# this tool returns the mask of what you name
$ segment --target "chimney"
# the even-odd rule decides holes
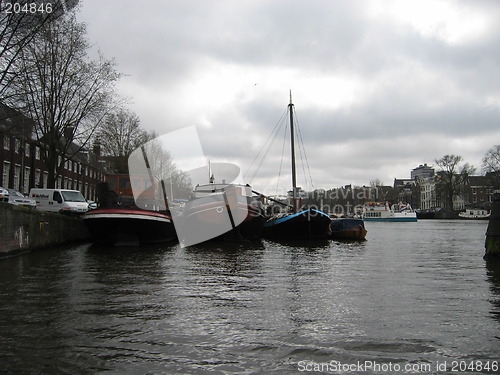
[[[101,145],[99,140],[97,140],[94,144],[93,149],[93,153],[99,158],[101,155]]]
[[[72,141],[73,137],[75,128],[73,126],[69,126],[64,129],[64,137],[67,139],[71,139]]]

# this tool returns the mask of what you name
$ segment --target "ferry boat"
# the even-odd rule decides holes
[[[483,209],[466,209],[465,213],[464,211],[459,213],[459,218],[463,219],[484,220],[489,219],[490,215],[490,211]]]
[[[409,204],[393,204],[391,207],[388,202],[366,202],[363,207],[363,211],[362,216],[363,220],[368,221],[377,221],[400,222],[413,222],[417,221],[417,217],[416,213]]]

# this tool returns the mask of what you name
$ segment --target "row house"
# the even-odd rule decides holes
[[[469,186],[467,197],[467,201],[470,206],[476,208],[490,209],[493,198],[494,188],[491,179],[487,176],[470,176],[468,180]]]
[[[469,208],[491,209],[491,205],[493,198],[493,187],[489,178],[485,176],[468,176],[464,183],[459,187],[458,191],[453,197],[453,205],[452,210],[459,211]],[[420,193],[420,209],[425,210],[434,210],[440,208],[451,209],[448,206],[448,199],[449,193],[443,184],[440,172],[432,177],[417,179],[417,183]]]
[[[493,198],[493,193],[496,185],[500,180],[495,173],[491,173],[484,176],[469,176],[459,188],[457,193],[453,196],[453,207],[449,207],[448,192],[443,182],[443,172],[434,173],[433,168],[425,164],[412,170],[411,175],[412,179],[395,179],[394,183],[394,187],[398,194],[399,200],[406,203],[411,203],[413,208],[425,211],[430,211],[442,209],[460,211],[466,208],[473,208],[490,209]]]
[[[17,190],[27,194],[32,187],[47,187],[48,171],[41,157],[43,145],[34,140],[32,134],[34,127],[34,122],[8,107],[0,105],[0,186]],[[65,160],[63,168],[56,182],[56,188],[62,188],[79,190],[88,200],[96,200],[96,185],[104,179],[104,174],[99,162],[99,147],[95,147],[93,151],[82,150],[76,153],[71,160]],[[73,151],[77,151],[77,146],[73,144]],[[58,159],[61,161],[62,155]]]

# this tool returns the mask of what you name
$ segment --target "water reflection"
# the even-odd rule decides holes
[[[496,320],[500,322],[500,260],[494,261],[486,261],[486,274],[487,278],[490,283],[490,289],[492,295],[490,301],[492,305],[491,316]]]
[[[298,361],[354,363],[367,360],[382,363],[433,363],[446,360],[497,359],[500,333],[500,273],[497,265],[483,263],[481,247],[484,242],[484,228],[470,223],[418,222],[411,227],[371,224],[368,241],[349,243],[334,241],[285,244],[266,240],[248,243],[209,243],[183,248],[176,244],[135,248],[115,248],[81,245],[36,252],[0,261],[0,352],[1,368],[16,373],[92,373],[103,372],[137,374],[152,373],[165,374],[296,374]]]

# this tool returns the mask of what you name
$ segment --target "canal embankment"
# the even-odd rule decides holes
[[[57,213],[53,213],[22,207],[0,202],[0,257],[14,255],[19,252],[53,246],[76,241],[82,241],[89,238],[89,234],[84,224],[80,218],[68,216]]]

